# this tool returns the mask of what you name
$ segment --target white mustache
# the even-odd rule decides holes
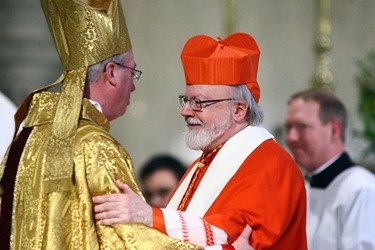
[[[203,123],[201,121],[193,119],[194,118],[189,117],[187,118],[185,118],[185,123],[186,121],[187,125],[203,125]]]

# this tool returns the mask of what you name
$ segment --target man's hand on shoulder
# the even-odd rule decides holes
[[[115,194],[110,194],[99,196],[93,197],[92,202],[93,200],[94,205],[95,219],[100,221],[101,225],[127,224],[128,223],[140,223],[144,224],[148,226],[152,226],[152,207],[150,206],[138,195],[127,185],[119,181],[116,181],[116,184],[121,191],[121,193]]]

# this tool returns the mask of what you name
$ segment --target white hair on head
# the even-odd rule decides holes
[[[233,86],[234,89],[233,94],[235,99],[238,100],[244,101],[248,104],[248,108],[247,112],[246,117],[247,122],[252,126],[258,126],[262,124],[263,122],[264,116],[263,112],[261,108],[256,102],[246,84],[243,84],[239,85]]]

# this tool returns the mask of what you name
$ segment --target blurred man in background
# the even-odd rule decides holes
[[[307,219],[308,249],[312,250],[333,249],[350,249],[354,250],[375,249],[375,176],[366,169],[353,163],[344,147],[345,139],[345,132],[347,125],[347,112],[342,102],[332,94],[318,89],[309,89],[295,94],[288,100],[288,109],[285,118],[286,142],[292,153],[296,162],[306,171],[308,204]]]
[[[172,192],[175,188],[186,170],[182,163],[176,158],[172,156],[165,154],[160,154],[162,155],[157,155],[148,160],[142,168],[140,172],[140,179],[142,187],[143,194],[145,197],[148,204],[154,207],[166,208],[169,198]]]

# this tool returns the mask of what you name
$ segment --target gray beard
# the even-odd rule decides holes
[[[231,126],[231,114],[229,108],[227,113],[226,111],[226,116],[224,117],[216,123],[212,124],[209,126],[204,125],[201,121],[190,118],[184,119],[188,122],[198,124],[202,124],[198,131],[198,129],[193,129],[187,128],[185,132],[185,141],[187,145],[190,149],[197,150],[203,150],[210,146],[212,142],[224,134],[227,129]]]

